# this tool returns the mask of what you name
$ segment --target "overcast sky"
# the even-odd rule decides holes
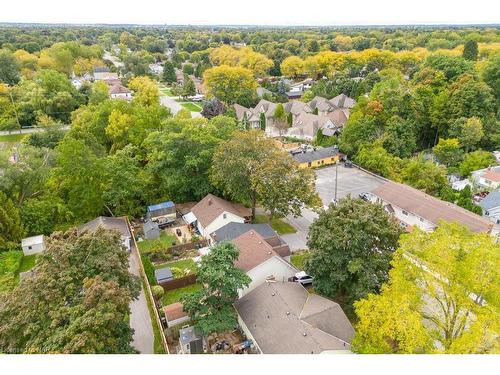
[[[500,23],[500,0],[335,0],[296,1],[292,0],[127,0],[2,0],[0,6],[0,22],[73,23],[141,24],[240,25],[361,25],[413,24],[469,24]]]

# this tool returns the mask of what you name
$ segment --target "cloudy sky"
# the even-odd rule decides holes
[[[73,23],[171,24],[210,25],[218,24],[235,25],[361,25],[414,24],[471,24],[500,23],[500,0],[342,0],[316,0],[312,1],[280,0],[120,0],[22,0],[7,1],[2,0],[0,7],[0,22]]]

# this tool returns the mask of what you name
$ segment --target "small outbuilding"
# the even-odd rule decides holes
[[[143,224],[144,239],[148,240],[152,240],[156,239],[160,237],[161,232],[159,228],[158,223],[149,220]]]
[[[170,268],[168,267],[167,267],[155,270],[155,278],[158,284],[160,284],[174,279],[173,274]]]
[[[179,354],[200,354],[204,353],[205,345],[203,337],[193,326],[189,326],[179,330]]]
[[[176,220],[176,208],[174,202],[170,201],[166,201],[158,204],[147,206],[147,212],[146,216],[148,220],[152,220],[155,221],[162,218],[169,220]]]
[[[22,239],[22,240],[21,244],[24,255],[30,255],[40,253],[44,251],[45,249],[44,235],[38,235],[38,236],[34,236]]]

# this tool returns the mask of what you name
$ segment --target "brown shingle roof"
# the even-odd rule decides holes
[[[492,170],[487,170],[483,175],[482,177],[491,181],[498,182],[500,182],[500,173],[496,172]]]
[[[224,212],[229,212],[244,218],[251,216],[251,210],[241,205],[230,202],[211,194],[208,194],[192,208],[192,212],[200,223],[205,227],[207,226],[221,214]]]
[[[279,256],[279,254],[275,252],[270,244],[266,242],[264,238],[257,232],[253,230],[247,232],[232,240],[232,242],[239,250],[239,256],[235,263],[236,267],[246,272],[254,268],[269,259],[275,256]]]
[[[164,311],[166,319],[171,322],[172,321],[185,317],[189,316],[188,315],[183,309],[183,305],[181,302],[177,302],[163,307],[163,311]]]
[[[441,220],[452,222],[458,222],[467,226],[472,232],[490,232],[492,225],[490,221],[484,218],[451,203],[442,201],[423,192],[403,184],[396,183],[389,181],[374,189],[372,193],[387,202],[423,218],[436,225]]]

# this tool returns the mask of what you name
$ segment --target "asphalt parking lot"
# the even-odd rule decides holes
[[[370,192],[382,184],[385,181],[355,167],[346,168],[343,163],[338,165],[338,167],[333,166],[316,170],[316,188],[325,206],[330,204],[335,194],[335,171],[337,167],[337,198],[340,199],[350,194],[353,197],[358,197],[359,194],[365,192]]]
[[[328,206],[335,195],[335,170],[337,167],[337,199],[340,199],[350,194],[353,197],[357,198],[360,193],[369,192],[373,190],[382,184],[384,180],[376,177],[357,168],[346,168],[342,162],[338,167],[332,166],[316,170],[316,189],[322,199],[324,206]],[[286,219],[297,229],[297,233],[283,236],[284,241],[288,243],[292,252],[298,250],[307,248],[306,244],[309,227],[318,216],[316,213],[304,207],[301,217],[295,218],[290,216]]]

